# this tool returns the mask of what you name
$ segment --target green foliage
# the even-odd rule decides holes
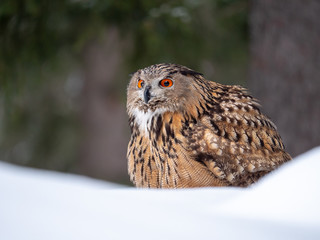
[[[11,76],[14,72],[19,71],[18,67],[23,66],[22,72],[53,59],[61,51],[75,53],[79,53],[87,41],[96,37],[106,27],[114,25],[121,29],[124,35],[132,34],[134,41],[134,52],[131,60],[140,61],[142,65],[147,65],[151,62],[168,61],[179,61],[184,64],[198,67],[195,60],[204,57],[225,61],[229,61],[235,53],[240,51],[242,55],[247,43],[247,1],[240,0],[196,1],[191,0],[159,1],[135,0],[137,1],[95,0],[89,1],[85,0],[61,1],[31,0],[27,1],[19,0],[3,0],[0,4],[0,54],[1,58],[0,65],[2,84],[5,90],[11,90],[10,84],[17,88],[27,80],[16,76]]]
[[[66,82],[73,70],[79,68],[83,50],[88,42],[99,37],[110,26],[120,29],[122,39],[129,39],[127,48],[131,50],[125,56],[128,73],[145,66],[161,62],[171,62],[183,64],[203,72],[210,79],[214,79],[220,82],[243,84],[246,78],[247,56],[247,22],[248,0],[173,0],[152,1],[144,0],[121,1],[113,0],[62,0],[58,1],[36,0],[1,0],[0,5],[0,95],[1,115],[0,130],[0,159],[40,167],[68,171],[73,168],[80,131],[76,107],[72,106],[70,94],[66,89]],[[127,79],[114,79],[122,83],[120,87],[125,86]]]

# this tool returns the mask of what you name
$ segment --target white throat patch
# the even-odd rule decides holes
[[[135,119],[139,127],[139,130],[147,135],[150,130],[151,119],[155,116],[158,115],[162,114],[168,110],[161,108],[160,108],[153,111],[148,110],[147,112],[141,111],[139,109],[135,108],[133,111],[133,115],[135,116]]]

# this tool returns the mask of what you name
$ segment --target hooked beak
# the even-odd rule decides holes
[[[145,90],[144,91],[144,102],[147,103],[149,102],[147,101],[149,101],[151,97],[150,92],[151,86],[146,86]]]

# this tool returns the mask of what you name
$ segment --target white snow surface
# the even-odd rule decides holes
[[[6,163],[0,162],[0,240],[45,240],[119,239],[164,239],[289,239],[320,239],[320,146],[296,158],[265,177],[259,183],[247,188],[207,188],[172,190],[159,190],[137,189],[114,184],[85,177],[20,167]]]

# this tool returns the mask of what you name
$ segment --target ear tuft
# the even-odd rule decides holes
[[[181,74],[186,76],[190,75],[194,77],[204,76],[203,75],[203,74],[192,70],[190,69],[184,69],[180,71]]]

